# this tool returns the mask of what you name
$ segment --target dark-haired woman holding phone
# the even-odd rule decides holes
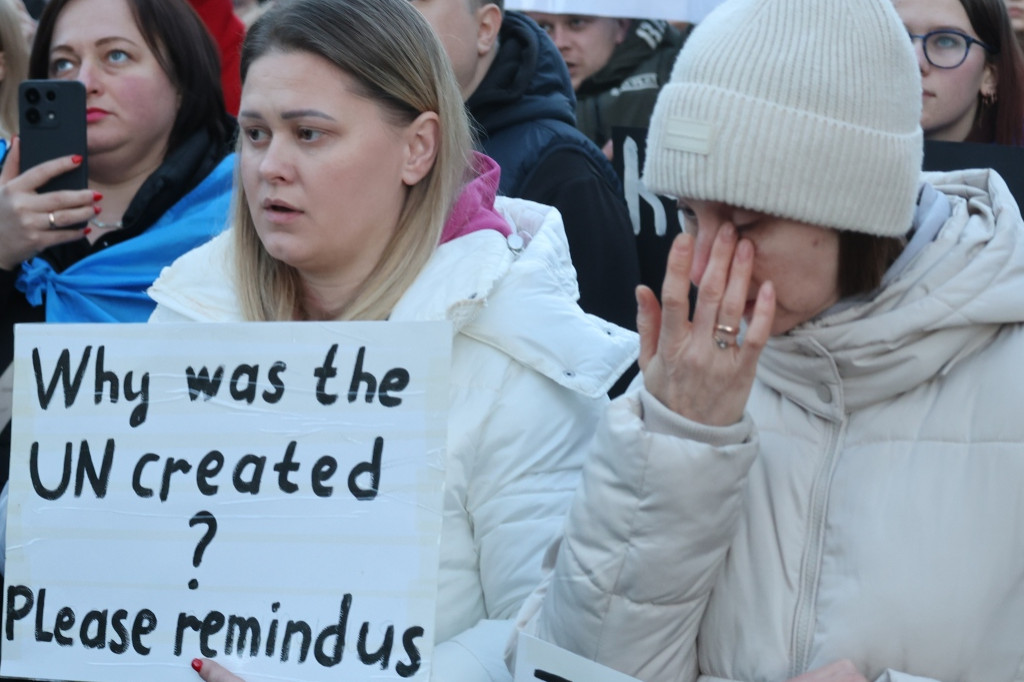
[[[69,155],[20,171],[20,144],[15,140],[0,173],[0,318],[0,485],[6,486],[9,471],[12,368],[14,324],[28,322],[145,322],[155,304],[144,293],[164,265],[221,231],[226,223],[231,187],[234,121],[226,112],[220,84],[217,50],[199,17],[184,0],[50,0],[40,19],[29,63],[29,78],[79,80],[86,86],[88,189],[76,191],[38,192],[47,181],[82,163],[82,157]],[[84,227],[58,230],[81,223]]]

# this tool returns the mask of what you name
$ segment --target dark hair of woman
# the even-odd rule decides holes
[[[871,235],[866,233],[843,230],[839,232],[838,281],[839,294],[841,298],[867,293],[877,289],[881,284],[884,274],[904,250],[907,241],[902,238]]]
[[[980,39],[992,48],[993,52],[986,52],[986,58],[997,70],[996,97],[994,102],[986,102],[982,97],[974,128],[966,141],[1018,145],[1024,145],[1024,55],[1016,39],[1004,0],[960,0],[971,24]]]

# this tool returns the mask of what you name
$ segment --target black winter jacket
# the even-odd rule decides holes
[[[500,193],[554,206],[562,213],[571,253],[580,286],[580,305],[584,310],[628,328],[635,329],[636,306],[633,290],[640,278],[634,236],[618,177],[600,150],[575,128],[574,96],[569,75],[560,54],[538,25],[523,14],[506,11],[499,38],[498,54],[477,90],[468,98],[467,107],[476,124],[481,150],[501,165]]]
[[[682,33],[664,21],[640,19],[632,21],[627,38],[617,46],[607,64],[581,83],[577,92],[576,116],[579,129],[599,146],[603,146],[612,136],[612,127],[648,128],[651,114],[660,89],[668,81],[677,56],[688,34]]]

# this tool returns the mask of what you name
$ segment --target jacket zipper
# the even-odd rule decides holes
[[[790,677],[795,677],[807,671],[815,629],[816,596],[818,590],[830,491],[835,467],[838,461],[839,447],[845,434],[846,417],[839,423],[830,422],[828,448],[812,488],[809,515],[809,536],[799,576],[799,588],[794,617]]]

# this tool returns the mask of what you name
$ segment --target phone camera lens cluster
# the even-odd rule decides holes
[[[42,120],[43,115],[37,107],[44,98],[49,102],[55,102],[57,98],[56,90],[43,88],[42,92],[37,88],[33,87],[25,90],[25,101],[31,106],[25,112],[25,119],[28,124],[38,124]],[[46,112],[46,120],[51,123],[56,120],[56,112],[51,110]]]

